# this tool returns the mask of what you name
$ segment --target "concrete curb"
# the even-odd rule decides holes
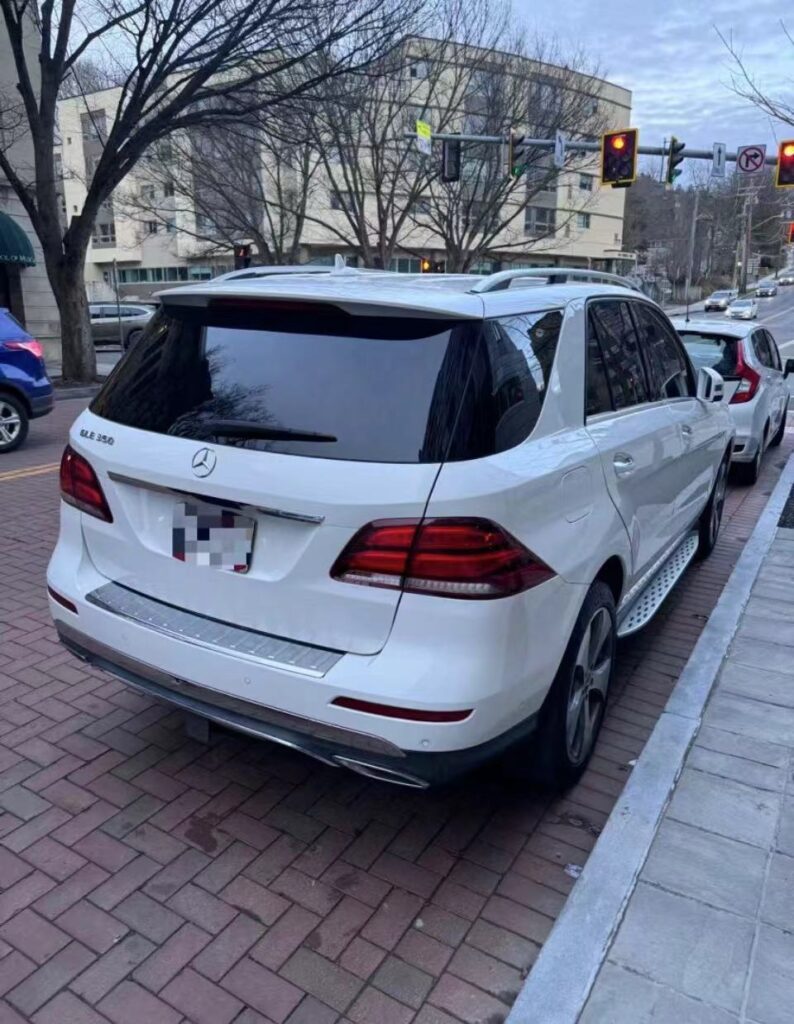
[[[83,398],[91,398],[97,394],[101,385],[96,385],[66,387],[54,386],[54,396],[56,401]]]
[[[517,998],[505,1024],[575,1024],[583,1010],[641,870],[689,748],[699,728],[704,707],[713,686],[763,560],[776,534],[778,519],[794,483],[794,455],[784,469],[666,705],[580,877]]]

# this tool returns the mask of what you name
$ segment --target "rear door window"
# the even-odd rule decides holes
[[[679,331],[679,335],[695,368],[711,368],[727,379],[737,374],[737,338],[714,333],[698,331],[685,328]]]
[[[772,353],[767,340],[766,333],[762,330],[756,330],[752,336],[752,340],[756,355],[762,365],[768,368],[774,368]]]
[[[591,328],[588,332],[587,347],[587,364],[586,371],[587,377],[586,416],[592,416],[613,409],[607,374],[606,367],[596,332]]]
[[[782,363],[777,345],[773,336],[768,330],[764,330],[764,334],[769,348],[772,362],[772,367],[782,372]]]
[[[687,397],[695,393],[688,360],[677,335],[665,318],[649,305],[633,301],[632,308],[637,324],[641,348],[649,373],[652,401]]]
[[[629,312],[628,303],[622,300],[603,299],[591,302],[589,306],[588,327],[597,336],[605,367],[613,407],[617,410],[648,402],[649,394],[645,371],[640,354],[635,327]]]
[[[99,416],[134,428],[211,443],[299,456],[393,463],[428,463],[484,457],[523,441],[537,420],[548,383],[562,319],[558,309],[490,322],[403,316],[355,316],[328,304],[258,303],[202,308],[172,305],[160,310],[148,323],[140,341],[119,364],[90,408]]]

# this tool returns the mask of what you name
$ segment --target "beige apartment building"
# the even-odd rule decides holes
[[[208,279],[233,267],[233,245],[209,245],[203,216],[174,198],[174,187],[160,175],[155,181],[143,163],[129,176],[99,216],[87,258],[86,283],[89,300],[111,300],[117,284],[120,297],[144,299],[166,286]],[[633,268],[633,256],[622,249],[625,190],[600,187],[597,155],[582,157],[554,181],[552,187],[533,196],[529,205],[494,241],[487,259],[474,269],[486,273],[512,266],[540,266],[560,264],[621,272]],[[62,210],[65,217],[80,210],[85,193],[85,179],[99,155],[107,123],[111,121],[120,93],[116,88],[60,101],[59,116],[63,185]],[[354,264],[353,250],[346,247],[333,227],[345,228],[339,193],[320,174],[311,191],[309,214],[300,241],[300,262],[330,263],[338,252]],[[423,257],[444,265],[444,243],[420,218],[406,231],[390,269],[418,273]],[[592,95],[604,127],[629,127],[631,120],[631,93],[618,85],[580,75],[582,93]],[[137,197],[151,206],[153,214],[129,213]],[[158,163],[167,165],[169,148],[167,143]],[[462,112],[458,130],[466,130],[466,117]],[[250,244],[251,238],[234,238],[235,243]],[[536,64],[525,73],[536,74]]]
[[[43,346],[47,357],[60,359],[60,322],[57,308],[47,277],[40,246],[25,209],[13,189],[0,172],[0,307],[7,308]],[[0,108],[6,102],[16,103],[19,99],[15,67],[6,30],[0,18]],[[33,178],[33,159],[32,140],[29,134],[15,131],[9,139],[0,138],[0,144],[6,146],[10,161],[25,181]],[[33,75],[38,71],[37,51],[38,45],[36,26],[31,19],[29,33],[26,40],[31,52],[28,65]]]

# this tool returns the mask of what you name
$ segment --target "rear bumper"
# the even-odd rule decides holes
[[[42,417],[51,412],[54,406],[54,392],[51,386],[48,392],[40,393],[33,396],[29,396],[29,400],[31,408],[31,418],[37,418]]]
[[[223,697],[218,692],[177,679],[144,662],[125,656],[62,622],[56,622],[59,639],[76,656],[112,674],[140,692],[172,704],[186,712],[241,733],[299,751],[331,767],[343,767],[368,777],[413,788],[425,788],[443,783],[477,768],[535,731],[538,715],[532,715],[504,734],[473,748],[433,754],[401,750],[380,737],[333,727],[244,701],[217,703]]]

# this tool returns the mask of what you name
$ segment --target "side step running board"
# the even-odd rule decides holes
[[[691,532],[662,565],[633,602],[620,616],[617,635],[622,638],[637,632],[650,621],[694,557],[698,547],[698,532]]]

